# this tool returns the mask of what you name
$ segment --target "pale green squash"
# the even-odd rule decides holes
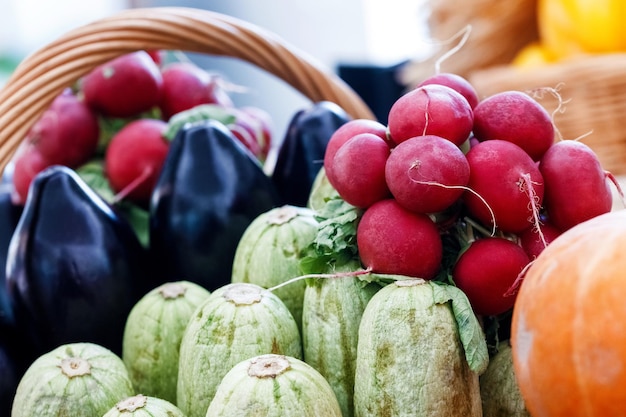
[[[213,397],[222,378],[235,365],[241,361],[258,355],[272,353],[302,358],[302,349],[300,333],[293,317],[281,299],[271,292],[255,284],[243,283],[231,283],[215,290],[198,308],[189,322],[181,342],[177,394],[177,406],[189,417],[204,417],[208,406]]]
[[[299,359],[283,355],[267,354],[247,359],[237,364],[224,376],[206,413],[206,417],[250,417],[254,416],[275,417],[342,417],[339,405],[332,389],[324,377],[312,367]]]
[[[134,391],[127,371],[121,358],[108,349],[94,343],[71,343],[62,345],[38,357],[28,368],[20,381],[15,394],[11,417],[88,417],[101,416],[121,399],[133,395]]]

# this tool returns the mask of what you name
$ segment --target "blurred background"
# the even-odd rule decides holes
[[[423,54],[428,50],[425,0],[388,0],[383,2],[376,0],[319,0],[314,2],[302,0],[103,0],[57,0],[53,2],[42,0],[0,0],[0,87],[20,60],[71,29],[127,8],[175,6],[208,9],[243,19],[272,31],[306,53],[329,69],[341,75],[384,120],[389,101],[395,98],[403,88],[395,77],[396,69],[406,62]],[[307,100],[277,79],[250,65],[230,59],[203,55],[190,55],[190,58],[211,71],[220,73],[227,81],[245,87],[245,91],[235,94],[234,98],[238,105],[253,104],[262,106],[273,115],[278,130],[287,124],[294,111],[308,104]]]

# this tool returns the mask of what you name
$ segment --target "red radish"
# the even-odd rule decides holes
[[[232,123],[227,123],[226,126],[233,134],[247,149],[251,151],[254,156],[261,161],[264,161],[267,156],[265,152],[266,146],[266,139],[264,127],[261,122],[248,113],[239,109],[232,107],[227,110],[228,113],[234,116]]]
[[[269,112],[259,107],[253,106],[243,106],[238,109],[252,118],[250,120],[254,120],[259,127],[260,134],[257,139],[260,145],[261,154],[266,158],[272,145],[273,133],[274,126],[272,117]]]
[[[391,196],[385,178],[385,164],[390,154],[390,150],[387,143],[374,133],[361,133],[349,139],[338,149],[330,164],[334,173],[332,179],[328,178],[330,183],[344,200],[355,207],[366,208],[378,201]]]
[[[146,51],[157,65],[160,66],[163,62],[165,51],[156,49],[158,50],[146,50]]]
[[[370,268],[375,273],[397,274],[426,279],[433,279],[439,270],[443,254],[443,244],[437,227],[428,215],[408,211],[400,206],[394,199],[385,199],[374,204],[365,210],[357,227],[357,244],[360,258],[365,267]]]
[[[504,232],[518,233],[538,223],[539,210],[542,205],[544,193],[544,180],[537,165],[523,149],[511,142],[495,139],[479,143],[471,148],[466,156],[470,166],[470,179],[468,185],[473,192],[466,192],[464,196],[465,203],[471,216],[486,225],[492,225],[495,216],[495,226]]]
[[[612,211],[613,198],[606,172],[602,168],[596,154],[590,147],[579,141],[564,140],[556,143],[550,147],[541,160],[539,166],[545,182],[545,207],[549,217],[554,225],[564,232],[575,225],[598,215]]]
[[[100,131],[97,116],[85,103],[69,90],[65,92],[55,98],[50,106],[35,123],[28,134],[26,140],[36,146],[44,158],[52,164],[59,164],[74,168],[84,163],[94,154],[97,149]]]
[[[352,119],[340,126],[330,137],[326,147],[324,158],[324,168],[326,176],[330,182],[334,174],[331,164],[332,159],[339,148],[347,141],[358,134],[363,133],[369,133],[377,135],[383,140],[387,140],[387,127],[379,122],[377,121],[366,119]]]
[[[451,73],[438,73],[427,78],[417,85],[418,87],[430,84],[438,84],[447,86],[458,92],[465,97],[472,109],[477,105],[479,101],[478,94],[473,85],[465,78],[457,74]]]
[[[399,204],[409,210],[422,213],[434,213],[445,210],[459,199],[468,183],[470,174],[469,163],[460,148],[448,140],[434,135],[426,135],[412,138],[402,142],[394,148],[387,160],[385,171],[385,178],[390,191]]]
[[[550,114],[537,101],[527,94],[517,91],[504,91],[483,99],[474,109],[474,123],[473,132],[476,138],[480,141],[496,139],[511,141],[519,146],[527,152],[533,160],[538,161],[549,147],[554,143],[555,131]]]
[[[119,57],[99,66],[84,77],[82,81],[81,87],[86,103],[97,112],[106,116],[124,118],[136,116],[153,108],[158,105],[161,94],[161,89],[163,81],[159,67],[146,51],[137,51]]]
[[[160,173],[169,149],[169,144],[163,135],[168,125],[165,121],[154,119],[138,119],[127,124],[113,136],[105,154],[105,172],[113,190],[117,193],[116,199],[120,200],[126,198],[137,203],[147,203]]]
[[[29,144],[19,149],[15,157],[12,179],[13,185],[12,201],[16,204],[21,205],[25,204],[30,186],[32,181],[38,173],[50,166],[51,164],[42,154],[37,147]]]
[[[561,234],[560,230],[550,223],[544,221],[539,224],[539,227],[535,226],[529,228],[519,234],[519,240],[522,247],[528,255],[530,259],[534,259],[557,237]]]
[[[228,107],[233,105],[231,98],[228,96],[218,82],[218,78],[199,66],[191,62],[174,62],[166,65],[162,70],[163,84],[161,98],[159,104],[164,120],[168,120],[175,114],[202,104],[216,104]]]
[[[514,305],[516,293],[510,294],[509,292],[530,261],[525,251],[517,244],[507,239],[496,237],[487,237],[473,241],[465,251],[461,253],[453,268],[452,277],[454,282],[467,296],[476,314],[488,316],[501,314],[511,309]]]
[[[414,89],[398,98],[391,107],[388,116],[388,127],[390,136],[395,144],[416,136],[425,135],[437,135],[449,140],[459,147],[467,140],[472,130],[473,122],[473,113],[470,104],[461,94],[449,87],[437,84],[429,84]]]

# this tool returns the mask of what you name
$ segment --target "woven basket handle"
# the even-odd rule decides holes
[[[199,9],[179,7],[129,9],[70,31],[23,60],[0,91],[0,171],[4,169],[32,125],[49,106],[57,95],[95,67],[123,54],[144,49],[178,50],[238,58],[256,66],[276,76],[313,101],[329,100],[339,105],[352,117],[374,119],[372,112],[356,93],[337,76],[324,69],[311,58],[268,31],[244,21],[217,13]]]

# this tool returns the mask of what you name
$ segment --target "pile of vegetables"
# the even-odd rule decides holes
[[[558,140],[549,114],[531,95],[516,91],[504,91],[478,101],[468,82],[452,74],[438,74],[438,79],[447,79],[447,86],[426,81],[397,100],[390,110],[388,126],[371,129],[371,122],[352,121],[343,126],[331,137],[325,163],[327,179],[344,200],[363,211],[356,235],[359,256],[365,267],[377,273],[401,274],[453,282],[468,295],[477,314],[490,316],[501,315],[512,308],[521,274],[551,241],[575,225],[612,209],[611,183],[618,185],[610,173],[603,170],[594,152],[580,141]],[[366,153],[369,157],[367,163],[363,163]]]
[[[531,390],[546,347],[534,348],[534,320],[543,316],[525,289],[528,276],[539,285],[551,270],[551,256],[580,230],[612,214],[614,177],[602,167],[593,150],[580,141],[561,140],[550,116],[531,94],[512,90],[481,98],[467,80],[452,73],[438,73],[397,99],[389,112],[388,123],[351,118],[333,103],[320,102],[295,114],[281,143],[273,142],[261,110],[246,113],[258,123],[243,135],[238,110],[218,84],[211,84],[214,96],[182,104],[180,99],[164,104],[164,97],[177,92],[191,93],[178,83],[166,89],[167,65],[158,64],[161,55],[142,51],[143,57],[124,57],[140,67],[155,65],[146,83],[133,82],[143,93],[111,107],[107,104],[114,87],[95,94],[91,89],[109,82],[122,70],[97,69],[58,99],[53,108],[64,99],[92,115],[84,130],[97,131],[97,140],[78,141],[86,147],[70,162],[45,151],[48,136],[50,113],[45,115],[18,151],[7,194],[6,284],[0,292],[2,328],[10,338],[0,337],[0,365],[7,376],[11,417],[85,415],[277,416],[528,416],[530,411],[542,414],[541,392]],[[263,166],[270,151],[277,152],[274,167]],[[517,373],[529,364],[533,365],[518,385]],[[522,312],[518,314],[518,294],[524,294]],[[187,63],[176,68],[184,73],[192,67]],[[30,347],[19,350],[14,339]],[[555,288],[544,297],[558,297]],[[555,340],[564,353],[566,342]],[[148,94],[159,83],[160,93]]]
[[[124,325],[132,307],[142,296],[162,283],[184,279],[212,290],[230,281],[235,247],[249,223],[266,210],[288,203],[298,204],[308,192],[319,169],[328,136],[349,117],[335,103],[319,102],[297,112],[282,140],[275,140],[271,117],[259,107],[237,108],[223,78],[186,61],[179,61],[180,54],[163,51],[138,51],[102,65],[76,82],[74,87],[61,93],[32,128],[3,175],[0,193],[2,263],[7,266],[0,275],[0,365],[3,375],[0,398],[2,414],[6,414],[19,378],[36,357],[66,342],[90,341],[121,355]],[[266,161],[270,151],[275,153],[272,166]]]

